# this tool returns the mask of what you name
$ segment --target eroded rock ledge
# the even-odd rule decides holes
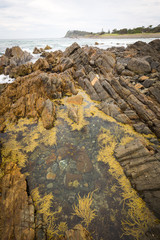
[[[0,96],[0,131],[4,130],[8,120],[12,121],[16,121],[20,118],[28,117],[37,119],[41,118],[45,128],[53,128],[56,117],[56,109],[60,103],[60,99],[65,96],[77,93],[76,87],[81,86],[90,96],[93,100],[97,101],[98,108],[108,115],[114,118],[119,122],[131,125],[138,133],[150,135],[150,140],[153,145],[148,145],[138,140],[127,144],[116,149],[114,154],[116,158],[120,163],[131,182],[133,187],[137,190],[148,204],[152,211],[160,218],[160,181],[159,177],[160,169],[160,154],[158,138],[160,137],[160,40],[155,40],[147,44],[142,42],[138,42],[125,48],[113,48],[105,50],[86,46],[82,48],[76,43],[67,48],[63,54],[61,51],[47,53],[43,53],[43,58],[41,58],[35,63],[16,65],[11,68],[7,68],[8,73],[16,78],[16,81],[2,89]],[[6,68],[4,55],[0,60],[0,67],[3,72]],[[4,179],[6,183],[13,177],[7,174]],[[13,171],[18,171],[17,176],[19,175],[19,170],[14,169]],[[7,185],[4,191],[9,191]],[[30,204],[26,197],[26,203]],[[9,53],[14,51],[8,50]]]
[[[1,192],[0,203],[0,207],[1,211],[0,216],[0,223],[1,227],[0,232],[0,237],[2,240],[9,239],[22,239],[29,240],[34,239],[35,235],[35,227],[34,210],[34,206],[31,197],[27,193],[27,186],[24,175],[20,173],[20,168],[15,165],[11,163],[7,167],[6,165],[5,173],[4,177],[0,181],[0,188]]]

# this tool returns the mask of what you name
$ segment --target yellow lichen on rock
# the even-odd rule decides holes
[[[92,201],[93,192],[89,193],[87,194],[89,195],[82,197],[79,195],[78,196],[78,204],[73,206],[74,214],[83,219],[82,221],[86,226],[87,228],[91,222],[95,217],[96,216],[95,211],[96,210],[92,210],[91,207],[93,200]]]

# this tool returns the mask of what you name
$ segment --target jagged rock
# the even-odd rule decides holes
[[[64,56],[67,57],[68,57],[72,54],[81,47],[75,42],[76,43],[73,43],[70,47],[66,48],[65,53],[64,51]]]
[[[84,88],[93,100],[97,101],[101,100],[100,99],[98,95],[93,87],[90,82],[86,77],[83,81],[85,87]]]
[[[48,50],[53,49],[48,45],[46,45],[44,49],[44,50]]]
[[[33,65],[33,71],[42,70],[43,70],[43,71],[48,69],[49,67],[49,65],[47,61],[46,60],[46,59],[39,58]]]
[[[153,47],[151,48],[157,49],[155,50],[160,51],[160,40],[158,39],[156,39],[152,41],[148,44],[151,46]]]
[[[156,81],[149,79],[147,79],[142,83],[145,88],[148,88],[152,86],[155,82]]]
[[[128,143],[124,146],[121,146],[116,149],[115,150],[115,155],[117,159],[121,164],[124,167],[126,175],[129,177],[133,185],[135,185],[137,190],[140,191],[143,196],[145,200],[150,206],[150,207],[159,218],[160,216],[160,208],[158,203],[158,207],[156,203],[160,201],[160,186],[159,177],[160,169],[159,154],[157,154],[157,156],[153,154],[153,151],[149,151],[146,147],[143,142],[137,139]],[[152,198],[148,197],[152,195]],[[152,192],[155,191],[155,194]]]
[[[151,60],[158,61],[156,60],[160,61],[159,51],[157,51],[158,46],[160,41],[159,39],[157,39],[152,41],[148,44],[146,43],[141,41],[137,41],[136,43],[129,45],[126,49],[126,51],[133,52],[135,57],[135,55],[139,57],[149,56],[153,59]]]
[[[132,71],[139,74],[145,74],[151,72],[151,67],[149,63],[145,60],[141,58],[132,58],[128,63],[127,68]]]
[[[121,74],[124,69],[125,69],[124,65],[120,64],[122,63],[117,62],[116,67],[116,71],[117,69],[118,74]]]
[[[8,66],[9,64],[9,58],[7,56],[3,55],[4,56],[0,57],[0,66]]]
[[[90,80],[91,84],[94,88],[99,97],[99,99],[103,101],[107,99],[109,96],[103,88],[99,80],[99,79],[98,75],[97,75],[92,72],[90,72],[89,75]]]
[[[39,54],[44,52],[44,49],[43,48],[39,48],[39,50],[36,46],[33,51],[33,54]]]
[[[8,57],[9,61],[10,66],[11,65],[18,66],[26,63],[26,62],[31,60],[32,59],[32,55],[26,51],[22,51],[20,47],[16,46],[17,47],[13,47],[9,49],[8,47],[5,52],[5,56]]]
[[[154,96],[153,97],[158,101],[159,104],[160,102],[160,84],[158,81],[154,86],[150,87],[149,90],[150,94]]]
[[[20,47],[16,46],[17,47],[8,48],[6,49],[5,54],[1,57],[0,58],[0,67],[3,68],[1,73],[5,73],[7,76],[10,73],[11,69],[21,65],[24,64],[32,59],[32,55],[26,51],[22,51]]]
[[[9,164],[6,169],[6,173],[2,179],[0,185],[2,194],[0,198],[0,204],[1,214],[0,221],[1,225],[0,236],[1,240],[21,239],[30,240],[34,239],[35,235],[34,209],[33,203],[31,197],[28,196],[26,190],[27,189],[24,175],[20,173],[20,169],[14,164]]]
[[[67,69],[72,67],[74,63],[73,60],[67,57],[68,58],[61,58],[58,65],[55,65],[57,66],[53,68],[53,71],[58,72],[63,72]]]
[[[29,62],[29,63],[24,64],[20,66],[18,66],[9,70],[8,73],[11,78],[17,78],[19,76],[24,76],[29,74],[33,72],[33,64]]]
[[[41,53],[39,49],[36,47],[35,47],[33,51],[33,54],[37,54]]]
[[[115,66],[116,61],[115,60],[115,55],[112,53],[108,51],[103,51],[99,49],[95,53],[90,56],[90,60],[94,61],[95,66],[97,67],[104,76],[106,76],[107,73],[112,72],[112,71]]]
[[[144,123],[140,122],[139,123],[133,124],[134,129],[138,132],[144,134],[151,134],[152,132],[151,131]]]
[[[55,120],[55,107],[53,103],[53,102],[48,99],[44,102],[44,106],[41,116],[44,128],[48,129],[52,128]]]
[[[16,81],[9,85],[7,87],[0,96],[0,102],[1,100],[0,109],[0,116],[3,116],[5,122],[6,117],[13,121],[18,121],[16,120],[22,117],[31,117],[37,119],[42,116],[42,120],[45,127],[48,128],[52,127],[55,119],[55,106],[53,106],[53,103],[49,103],[49,99],[62,98],[62,96],[68,93],[76,94],[77,92],[75,89],[72,77],[68,72],[63,73],[59,75],[57,74],[47,74],[38,71],[22,78],[18,77]]]
[[[79,118],[78,117],[78,109],[74,107],[70,108],[68,110],[68,116],[73,122],[78,123]]]
[[[133,72],[126,69],[122,71],[121,74],[121,75],[125,76],[129,76],[133,77],[134,75],[134,73]]]

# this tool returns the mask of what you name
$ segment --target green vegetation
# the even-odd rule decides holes
[[[160,32],[160,25],[159,25],[155,27],[154,27],[151,25],[147,26],[149,27],[143,27],[145,26],[140,27],[132,28],[134,29],[129,29],[125,28],[117,30],[118,29],[113,29],[112,33],[115,34],[130,34],[145,33],[156,33]]]
[[[125,28],[119,29],[119,30],[115,28],[112,32],[109,29],[106,33],[103,29],[99,32],[95,33],[91,32],[81,31],[77,30],[69,31],[66,33],[65,37],[73,38],[82,37],[92,37],[103,36],[101,37],[110,36],[115,36],[117,34],[123,35],[124,34],[135,34],[156,33],[160,33],[160,23],[158,26],[154,27],[152,26],[154,25],[150,25],[147,27],[142,26],[134,28],[131,29],[130,27],[129,29]]]

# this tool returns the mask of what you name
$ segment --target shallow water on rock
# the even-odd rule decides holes
[[[135,133],[131,127],[119,124],[112,118],[107,116],[96,108],[96,103],[90,100],[84,92],[80,90],[79,95],[83,96],[83,104],[76,104],[66,98],[64,99],[59,107],[55,127],[50,130],[44,129],[41,121],[37,122],[25,119],[21,119],[17,125],[9,124],[6,131],[3,135],[3,146],[2,154],[6,161],[13,160],[22,167],[22,172],[26,174],[29,190],[32,196],[39,214],[43,216],[44,221],[48,227],[48,235],[52,237],[55,234],[61,234],[67,229],[73,228],[76,224],[81,223],[91,234],[94,239],[106,239],[110,240],[127,239],[134,239],[142,234],[153,222],[154,218],[143,202],[132,188],[121,167],[114,157],[114,149],[120,145],[123,145],[140,136]],[[77,111],[78,123],[73,122],[68,116],[68,108]]]

